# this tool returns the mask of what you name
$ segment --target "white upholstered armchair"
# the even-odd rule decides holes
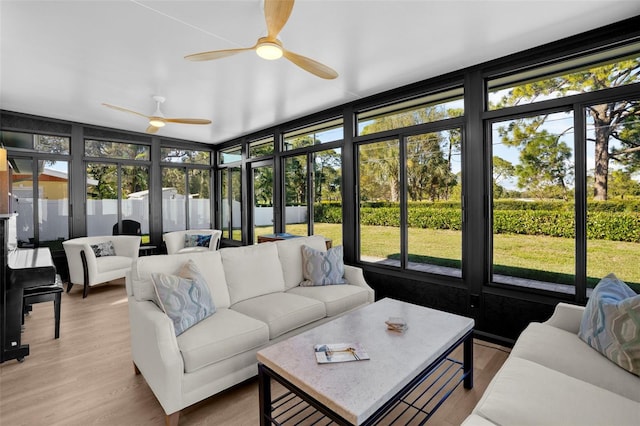
[[[125,277],[126,273],[131,269],[132,264],[138,257],[141,240],[139,236],[120,235],[116,236],[104,236],[84,237],[72,239],[62,242],[66,254],[70,279],[67,289],[68,293],[74,284],[83,285],[83,298],[87,297],[89,287],[116,279]]]
[[[220,248],[220,239],[222,235],[222,231],[213,229],[192,229],[194,230],[177,231],[169,232],[164,234],[163,237],[167,250],[167,254],[171,254],[204,251],[214,251]],[[199,235],[207,236],[212,235],[207,246],[205,246],[186,244],[186,236],[197,236]],[[197,241],[194,238],[193,241]]]

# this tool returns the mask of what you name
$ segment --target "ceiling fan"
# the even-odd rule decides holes
[[[283,56],[290,61],[301,68],[319,77],[326,79],[333,79],[337,77],[338,73],[328,66],[306,57],[284,49],[282,42],[277,37],[289,18],[293,8],[294,0],[264,0],[264,10],[267,27],[267,36],[259,38],[255,45],[251,47],[212,51],[193,54],[184,57],[185,59],[193,61],[204,61],[217,59],[233,55],[244,51],[255,50],[258,55],[264,59],[273,60],[278,59]]]
[[[148,119],[149,125],[146,130],[146,133],[156,133],[160,127],[164,127],[168,123],[193,124],[204,125],[211,124],[211,120],[190,118],[166,118],[160,109],[160,104],[164,102],[165,98],[161,96],[154,95],[153,98],[156,103],[156,111],[151,115],[146,115],[129,109],[105,103],[101,104],[107,107],[121,111],[131,113]]]

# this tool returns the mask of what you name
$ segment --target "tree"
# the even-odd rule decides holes
[[[503,198],[505,194],[505,189],[500,183],[515,176],[515,168],[512,163],[498,156],[493,156],[493,193],[494,198]]]
[[[588,106],[585,110],[594,127],[593,137],[588,139],[595,141],[594,200],[607,200],[609,162],[613,159],[622,162],[621,155],[629,153],[636,153],[640,148],[640,142],[637,136],[637,123],[640,116],[640,100],[622,100],[604,104]],[[640,82],[640,58],[634,58],[578,71],[513,87],[501,100],[497,106],[502,107],[512,106],[529,101],[534,101],[541,97],[563,96],[572,94],[590,92]],[[521,137],[520,142],[528,142],[533,134],[526,120],[516,120],[517,126],[512,126],[512,132],[525,132],[528,137]],[[610,142],[612,138],[619,141],[622,148],[610,151]],[[628,137],[635,133],[636,138]],[[537,130],[541,123],[534,126]],[[629,127],[635,128],[630,132]]]

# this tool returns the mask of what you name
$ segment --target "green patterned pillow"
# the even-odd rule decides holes
[[[304,281],[299,285],[304,286],[319,286],[339,284],[346,284],[344,277],[343,246],[334,247],[325,252],[317,250],[305,245],[302,246],[303,270]]]
[[[586,306],[582,319],[578,336],[585,342],[621,367],[640,377],[640,296],[613,274],[609,274],[599,282],[593,291]]]
[[[179,276],[157,273],[152,274],[152,280],[160,307],[169,317],[173,321],[176,337],[199,322],[215,313],[215,309],[207,282],[202,276],[193,262],[189,260],[182,268]]]

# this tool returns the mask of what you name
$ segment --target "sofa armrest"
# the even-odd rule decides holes
[[[373,289],[368,285],[364,277],[362,269],[358,267],[344,264],[345,278],[349,284],[356,285],[365,288],[369,293],[369,302],[373,303],[375,300],[375,293]]]
[[[133,297],[128,297],[131,334],[131,345],[133,361],[142,374],[166,413],[171,414],[183,408],[183,399],[182,380],[184,373],[184,363],[178,346],[173,324],[169,317],[152,302],[148,301],[139,302]]]
[[[575,334],[579,332],[580,325],[583,314],[585,308],[581,306],[561,302],[556,305],[554,312],[550,318],[544,323]]]

